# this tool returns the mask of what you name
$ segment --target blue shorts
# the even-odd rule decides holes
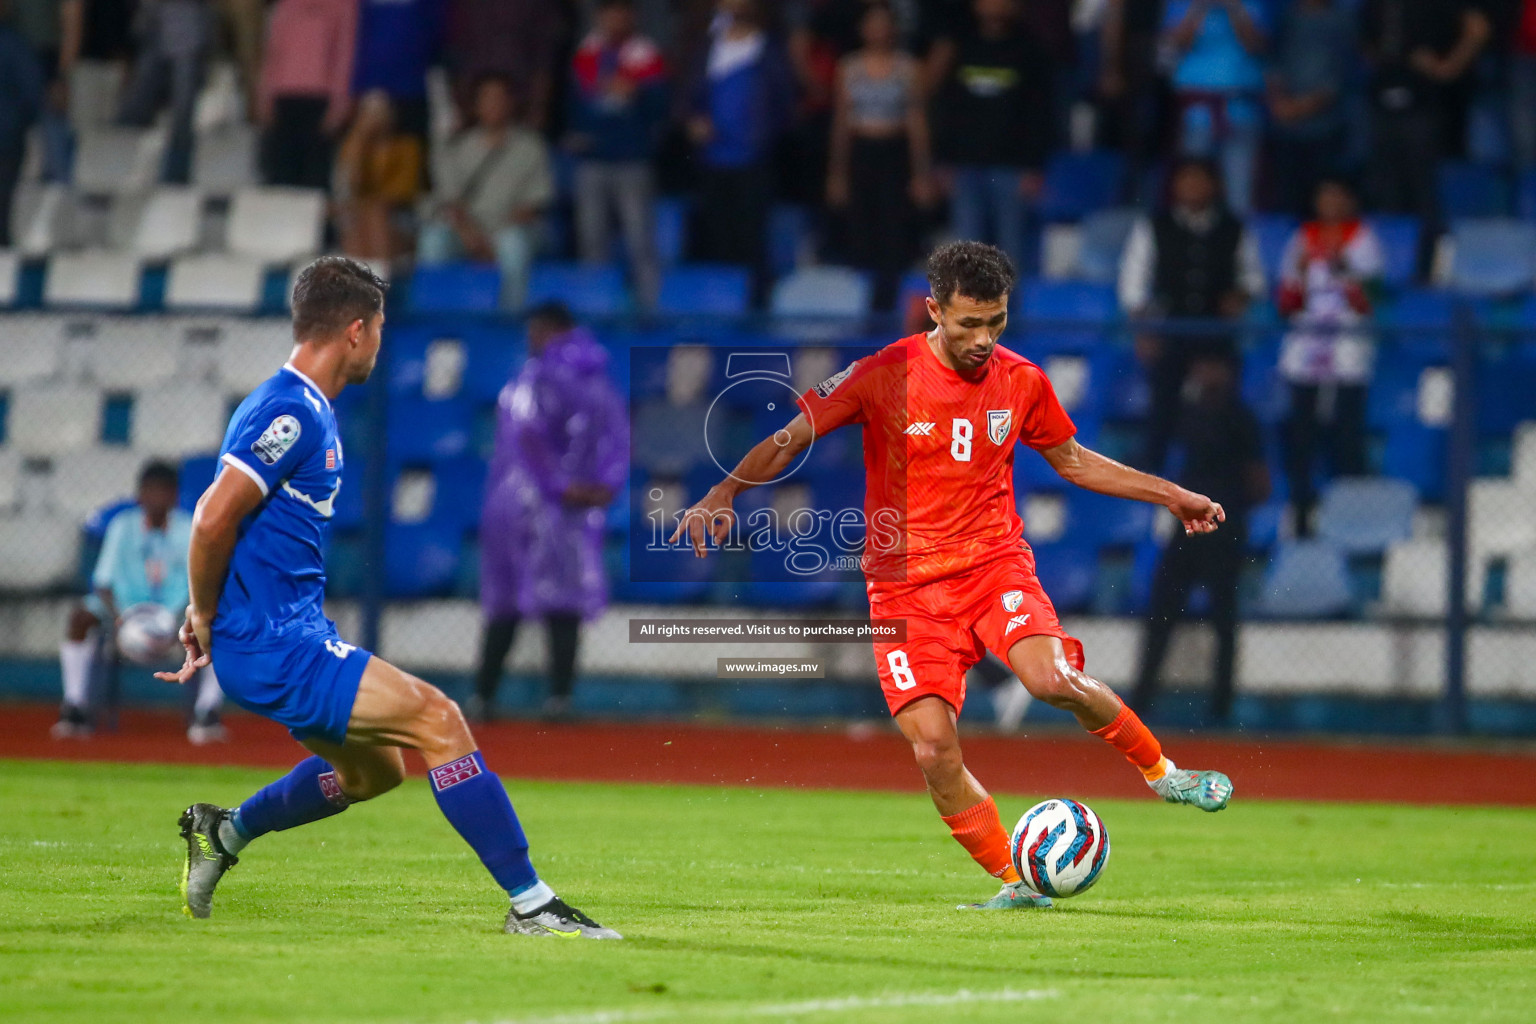
[[[297,636],[281,647],[257,651],[247,651],[221,648],[215,636],[214,659],[218,678],[227,697],[243,709],[286,725],[297,740],[314,737],[338,744],[344,742],[360,682],[372,653],[342,641],[333,628]]]

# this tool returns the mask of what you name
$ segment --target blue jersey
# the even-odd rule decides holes
[[[251,393],[235,411],[221,449],[221,472],[242,472],[257,483],[265,499],[242,523],[213,625],[214,649],[251,652],[288,646],[305,635],[330,628],[323,612],[325,577],[323,555],[329,525],[342,481],[343,459],[334,410],[320,388],[289,364]]]

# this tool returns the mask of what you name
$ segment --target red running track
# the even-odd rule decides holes
[[[475,728],[486,758],[504,776],[536,779],[919,791],[922,784],[905,743],[892,730],[783,729],[685,724],[587,724],[552,727],[530,722],[501,722]],[[1219,768],[1231,775],[1241,798],[1536,806],[1536,751],[1494,751],[1469,748],[1287,740],[1171,737],[1167,753],[1184,766]],[[301,750],[280,726],[245,714],[229,716],[230,742],[201,747],[188,744],[176,715],[154,711],[126,711],[119,731],[85,740],[52,740],[47,732],[55,714],[51,708],[0,705],[0,757],[286,767],[301,759]],[[965,739],[966,762],[988,787],[1000,792],[1105,797],[1145,796],[1145,785],[1117,753],[1090,736],[1053,731],[1024,736],[973,735]]]

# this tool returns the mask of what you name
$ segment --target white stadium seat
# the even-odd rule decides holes
[[[230,321],[222,326],[216,351],[219,376],[225,390],[231,394],[243,397],[277,371],[287,359],[293,347],[292,326],[287,319],[264,318]]]
[[[0,590],[28,590],[54,586],[69,582],[74,578],[78,568],[80,533],[78,524],[57,515],[29,515],[0,519]]]
[[[44,303],[50,306],[81,306],[125,309],[134,307],[139,302],[141,265],[138,257],[128,254],[99,251],[55,255],[50,259],[44,285]]]
[[[1522,619],[1536,619],[1536,551],[1529,551],[1512,558],[1509,562],[1505,585],[1505,612],[1510,616]]]
[[[170,186],[156,189],[138,211],[130,243],[131,250],[148,259],[166,259],[196,248],[200,239],[203,194],[195,188]]]
[[[1446,541],[1439,539],[1415,539],[1394,544],[1388,549],[1383,570],[1382,593],[1383,609],[1392,614],[1419,617],[1440,617],[1446,614],[1448,578],[1448,558]],[[1480,606],[1487,566],[1473,558],[1469,565],[1466,593],[1467,608],[1473,610]]]
[[[205,383],[190,381],[142,390],[135,397],[132,421],[131,446],[140,457],[155,456],[178,457],[218,450],[227,424],[228,408],[224,392]]]
[[[1536,420],[1522,422],[1515,430],[1511,460],[1511,476],[1526,489],[1536,489]]]
[[[1483,478],[1472,481],[1468,495],[1468,521],[1471,547],[1477,558],[1506,556],[1536,547],[1536,519],[1529,513],[1536,500],[1536,488],[1518,481],[1499,478]]]
[[[0,447],[0,513],[6,513],[16,505],[19,498],[19,488],[21,469],[21,456],[10,448]]]
[[[68,114],[70,123],[78,129],[106,126],[115,118],[119,105],[119,97],[123,87],[124,67],[116,61],[92,60],[81,59],[75,63],[70,76]]]
[[[18,284],[17,280],[20,263],[20,257],[18,253],[12,250],[0,250],[0,306],[8,307],[15,304],[17,296]]]
[[[227,195],[257,183],[257,135],[255,129],[242,124],[225,124],[198,134],[194,149],[192,181],[197,188],[216,195]]]
[[[257,258],[270,263],[288,263],[318,251],[321,246],[325,197],[320,190],[275,187],[243,188],[232,199],[227,234],[227,247],[232,252]]]
[[[55,384],[19,389],[12,392],[7,423],[7,444],[23,455],[62,455],[96,445],[100,435],[101,413],[101,394],[93,387]]]
[[[74,168],[74,186],[82,193],[114,196],[148,191],[158,178],[164,141],[164,134],[155,130],[112,126],[82,129],[78,134],[78,146]]]
[[[772,297],[772,313],[783,316],[854,317],[868,314],[871,297],[871,286],[868,276],[858,271],[841,267],[821,266],[800,269],[780,280],[774,287]]]
[[[164,302],[167,309],[218,309],[233,312],[250,312],[260,304],[265,265],[261,261],[247,256],[216,254],[181,257],[170,266]]]
[[[162,317],[129,318],[104,318],[98,322],[83,359],[83,370],[92,380],[109,390],[133,390],[160,383],[180,374],[181,327],[173,319]]]
[[[63,242],[67,233],[66,223],[71,206],[68,187],[61,185],[23,185],[16,190],[10,215],[10,221],[13,243],[18,251],[26,256],[39,256],[48,254]]]
[[[142,455],[122,446],[97,446],[63,457],[53,459],[48,485],[53,507],[72,521],[79,522],[107,503],[134,495],[138,471],[144,460]]]
[[[4,323],[4,357],[0,359],[0,387],[24,384],[52,377],[58,372],[61,336],[56,317],[14,313],[6,316]]]

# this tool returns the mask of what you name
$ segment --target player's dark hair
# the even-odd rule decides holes
[[[957,294],[982,302],[1001,300],[1013,290],[1017,282],[1017,273],[1009,256],[997,247],[974,241],[958,241],[941,246],[930,255],[926,271],[933,297],[941,306],[946,304]]]
[[[354,321],[367,318],[382,311],[387,284],[364,264],[342,256],[324,256],[310,263],[299,274],[292,296],[294,337],[300,341],[323,338],[341,331]]]
[[[146,485],[159,484],[174,489],[179,486],[179,469],[175,464],[162,460],[151,460],[142,467],[139,474],[138,483],[141,488]]]
[[[527,311],[526,318],[530,324],[537,323],[559,331],[570,330],[576,326],[576,320],[567,306],[561,302],[552,300],[536,305]]]

